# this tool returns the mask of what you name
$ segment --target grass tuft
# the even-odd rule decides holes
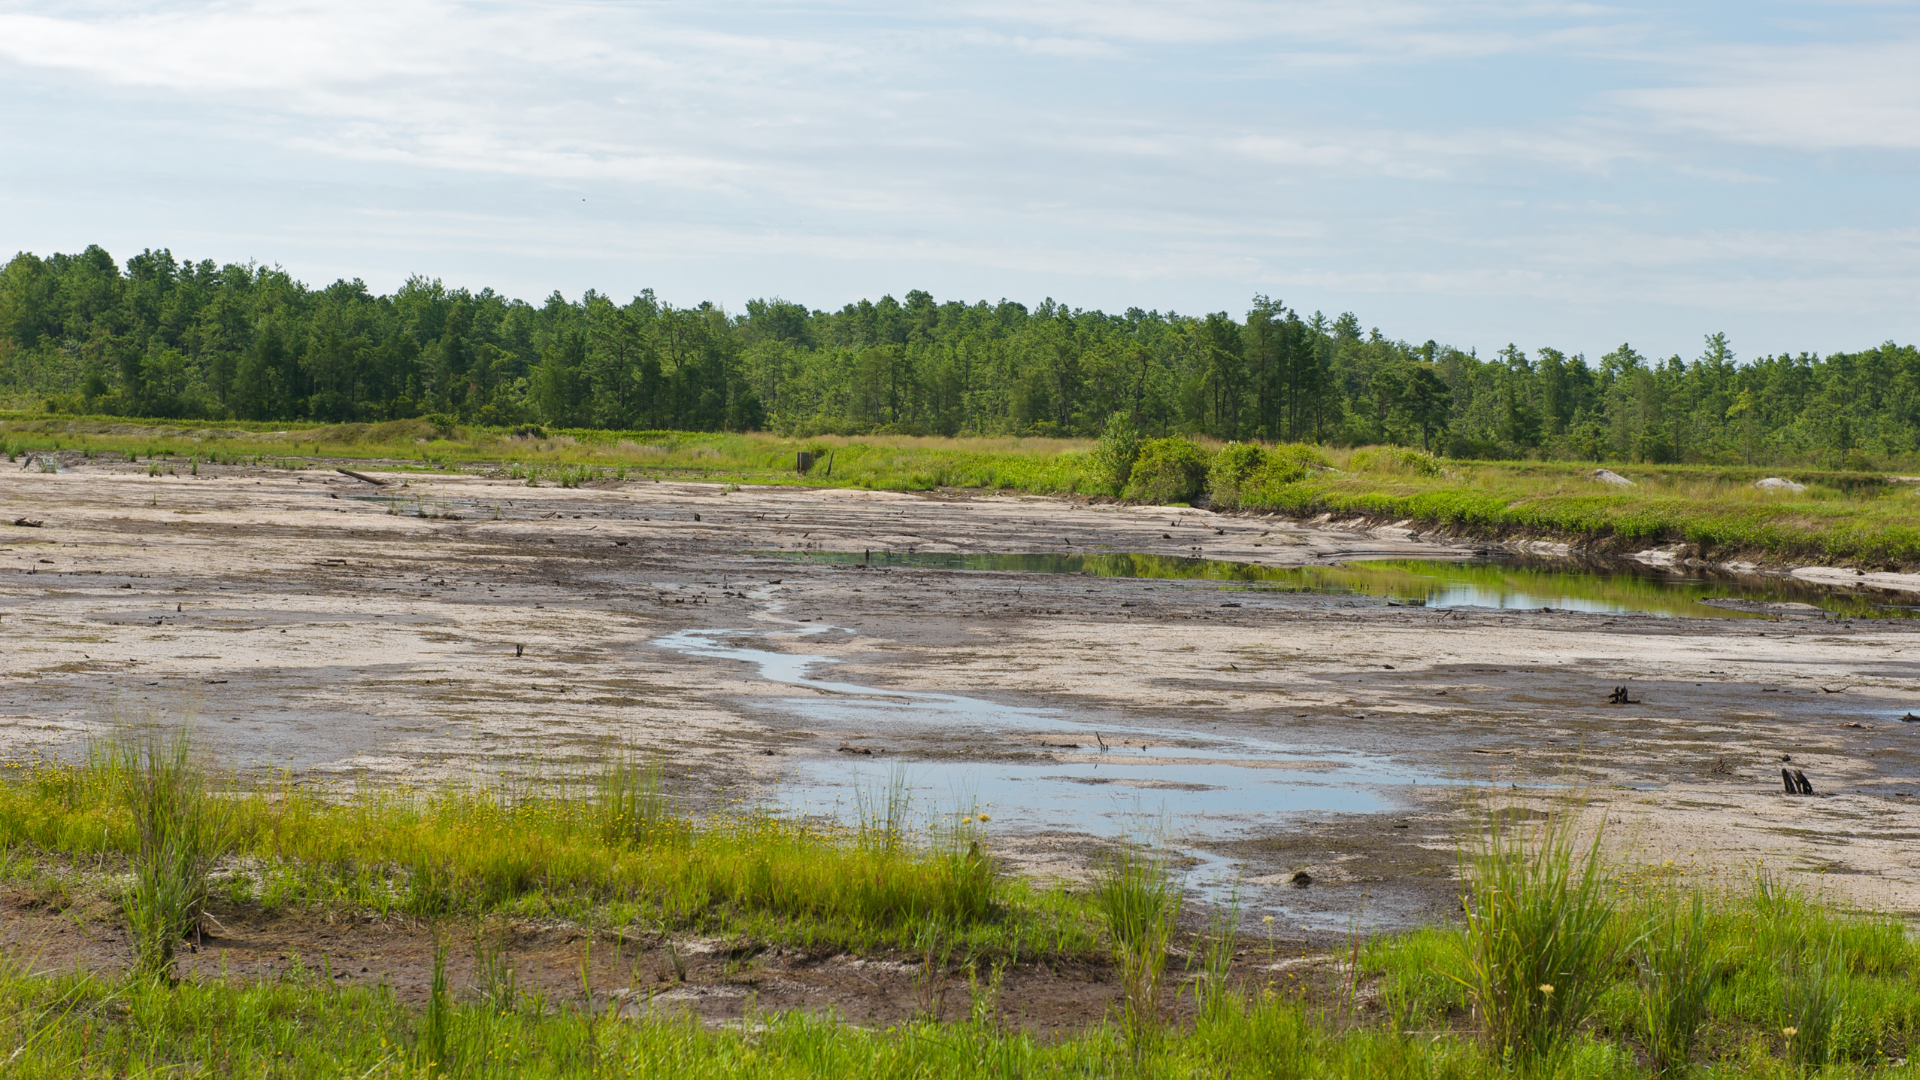
[[[206,775],[194,762],[189,727],[158,735],[123,734],[115,745],[94,749],[94,769],[114,774],[111,784],[130,820],[136,843],[130,855],[132,878],[122,901],[141,974],[171,981],[177,948],[184,939],[198,934],[209,895],[208,871],[234,843],[234,816],[228,802],[209,793]]]
[[[1092,893],[1092,902],[1106,924],[1111,954],[1121,980],[1123,1029],[1138,1055],[1158,1033],[1162,1017],[1162,1001],[1167,953],[1182,903],[1182,885],[1172,870],[1168,851],[1162,842],[1120,844],[1103,858]]]
[[[1648,906],[1641,931],[1631,951],[1639,986],[1643,1032],[1655,1077],[1684,1076],[1690,1069],[1696,1040],[1708,1017],[1708,999],[1724,968],[1724,960],[1717,953],[1704,896],[1695,889],[1684,902],[1678,896],[1661,896]]]
[[[1488,801],[1482,840],[1462,853],[1468,919],[1463,981],[1488,1050],[1504,1060],[1531,1061],[1544,1058],[1589,1016],[1626,944],[1613,926],[1614,906],[1597,828],[1586,843],[1579,842],[1574,802],[1565,802],[1536,822],[1524,824],[1513,810]]]

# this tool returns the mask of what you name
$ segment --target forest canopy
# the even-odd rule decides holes
[[[469,424],[707,431],[770,429],[786,433],[1096,436],[1116,416],[1150,435],[1421,446],[1452,457],[1743,463],[1813,460],[1852,468],[1920,452],[1920,350],[1890,343],[1865,352],[1737,357],[1724,334],[1707,335],[1699,356],[1645,357],[1626,343],[1594,360],[1547,346],[1505,349],[1487,359],[1430,340],[1415,345],[1365,328],[1354,314],[1302,316],[1278,300],[1256,295],[1243,315],[1081,311],[1060,305],[943,301],[919,290],[822,312],[770,297],[733,314],[711,303],[675,308],[648,290],[624,303],[593,291],[571,302],[556,292],[537,305],[416,276],[391,295],[375,295],[359,279],[311,289],[275,266],[178,261],[167,249],[144,251],[121,264],[96,245],[78,254],[17,255],[0,270],[0,394],[69,412],[177,419],[368,421],[434,415]]]

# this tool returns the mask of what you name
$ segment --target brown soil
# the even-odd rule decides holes
[[[1227,604],[1215,583],[799,565],[758,551],[1155,552],[1291,565],[1373,557],[1463,557],[1468,549],[1398,529],[1358,531],[1186,509],[1084,505],[1049,498],[745,488],[640,481],[567,489],[472,476],[398,475],[380,488],[322,469],[294,472],[202,466],[200,477],[146,477],[143,466],[84,465],[59,474],[0,469],[0,520],[41,520],[41,527],[0,526],[0,756],[70,753],[109,725],[197,713],[199,740],[219,766],[283,769],[338,785],[570,770],[624,741],[668,754],[673,784],[691,799],[758,798],[804,761],[833,760],[842,745],[915,761],[1075,762],[1092,756],[1037,731],[836,724],[798,718],[790,702],[820,692],[769,682],[750,665],[665,650],[652,643],[675,630],[752,628],[770,633],[759,647],[834,657],[832,678],[881,688],[964,695],[1120,727],[1152,726],[1373,754],[1425,776],[1580,789],[1595,799],[1619,853],[1667,872],[1730,880],[1761,863],[1849,903],[1906,914],[1920,912],[1920,726],[1897,719],[1920,704],[1920,628],[1901,621],[1747,620],[1403,608],[1364,598],[1239,591]],[[1238,861],[1255,911],[1274,912],[1281,940],[1329,944],[1354,923],[1389,927],[1451,917],[1461,788],[1396,788],[1389,813],[1300,813],[1280,824],[1191,836],[1188,849]],[[294,953],[347,975],[418,981],[425,929],[231,916],[228,962],[260,965]],[[868,987],[876,1018],[907,1007],[906,974],[848,960],[761,955],[758,1001],[770,1006],[808,979]],[[1017,869],[1071,879],[1083,875],[1093,838],[994,822],[996,850]],[[1104,1011],[1111,981],[1070,971],[1017,977],[1059,981],[1032,1009]],[[528,930],[527,955],[563,987],[578,964],[565,929]],[[17,905],[5,915],[10,939],[47,942],[46,961],[84,960],[100,943],[64,945]],[[1813,779],[1816,798],[1780,795],[1781,755]],[[399,943],[414,960],[384,967],[370,961]],[[1606,703],[1625,684],[1634,703]]]
[[[751,1011],[832,1013],[854,1023],[884,1026],[931,1014],[947,1021],[966,1018],[975,992],[987,991],[992,966],[951,956],[930,966],[914,955],[857,956],[688,937],[633,936],[561,923],[474,921],[434,924],[408,919],[293,911],[273,913],[215,908],[204,936],[183,946],[175,967],[177,977],[255,980],[310,978],[346,986],[386,986],[402,1001],[422,1006],[430,993],[437,947],[445,946],[447,986],[468,1001],[488,994],[481,958],[510,966],[518,995],[579,1006],[590,990],[594,1007],[632,1015],[690,1013],[708,1022],[736,1021]],[[39,970],[84,970],[115,978],[130,968],[134,954],[122,925],[103,902],[64,908],[52,897],[0,891],[0,948]],[[1123,993],[1113,967],[1096,959],[1017,963],[1005,969],[994,1004],[1002,1023],[1043,1034],[1080,1031],[1113,1017]],[[1338,958],[1306,951],[1298,940],[1257,938],[1238,953],[1230,979],[1326,998],[1343,984]],[[1171,961],[1165,1001],[1171,1018],[1190,1019],[1194,1003],[1184,957]]]

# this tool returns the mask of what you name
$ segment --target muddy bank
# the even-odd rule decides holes
[[[1423,522],[1410,518],[1324,513],[1293,519],[1311,527],[1340,530],[1360,535],[1492,549],[1547,558],[1585,560],[1600,564],[1620,559],[1662,569],[1694,569],[1730,575],[1760,575],[1782,577],[1831,588],[1880,590],[1920,595],[1920,571],[1886,565],[1871,569],[1798,563],[1740,550],[1704,551],[1697,545],[1678,540],[1648,548],[1643,541],[1511,528],[1476,529]]]
[[[1398,607],[1371,598],[1246,590],[1211,582],[797,564],[776,551],[1142,552],[1291,566],[1370,558],[1463,558],[1472,550],[1437,538],[1178,509],[1076,504],[1058,500],[638,482],[567,489],[468,476],[410,477],[379,487],[337,473],[202,466],[199,477],[149,477],[133,466],[81,466],[57,474],[0,470],[0,518],[43,524],[0,527],[0,753],[69,753],[105,726],[192,711],[212,759],[240,769],[284,768],[326,783],[429,782],[588,768],[616,743],[663,752],[672,784],[691,801],[787,799],[800,783],[831,805],[851,764],[968,772],[978,787],[1073,793],[994,818],[995,850],[1017,868],[1073,879],[1090,848],[1160,802],[1204,808],[1172,828],[1195,873],[1237,874],[1288,937],[1338,936],[1354,917],[1383,928],[1448,916],[1463,794],[1477,783],[1589,792],[1623,855],[1705,876],[1747,873],[1758,861],[1854,904],[1920,912],[1920,726],[1898,718],[1920,708],[1919,629],[1901,621],[1723,619]],[[764,653],[826,657],[836,690],[771,678],[761,663],[667,647],[674,635],[743,633]],[[1812,779],[1815,797],[1784,797],[1777,771],[1785,754]],[[975,704],[921,708],[929,695]]]

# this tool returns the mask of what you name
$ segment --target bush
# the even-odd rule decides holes
[[[1263,463],[1243,480],[1240,486],[1239,501],[1242,505],[1258,503],[1269,504],[1276,502],[1271,493],[1271,489],[1307,479],[1315,472],[1331,469],[1331,464],[1316,448],[1302,444],[1281,444],[1265,451]]]
[[[1098,443],[1089,458],[1089,465],[1098,483],[1111,493],[1119,494],[1125,487],[1141,448],[1141,435],[1129,417],[1117,413],[1109,417]]]
[[[1238,507],[1242,487],[1250,476],[1266,462],[1266,452],[1256,444],[1233,442],[1224,447],[1215,455],[1208,473],[1208,493],[1210,504],[1216,508],[1232,509]]]
[[[1184,437],[1149,440],[1142,444],[1124,492],[1125,498],[1156,504],[1193,502],[1205,491],[1209,464],[1208,456],[1204,450]]]
[[[1352,454],[1349,464],[1352,470],[1359,472],[1435,477],[1444,474],[1439,461],[1428,453],[1414,449],[1388,446],[1365,448]]]

